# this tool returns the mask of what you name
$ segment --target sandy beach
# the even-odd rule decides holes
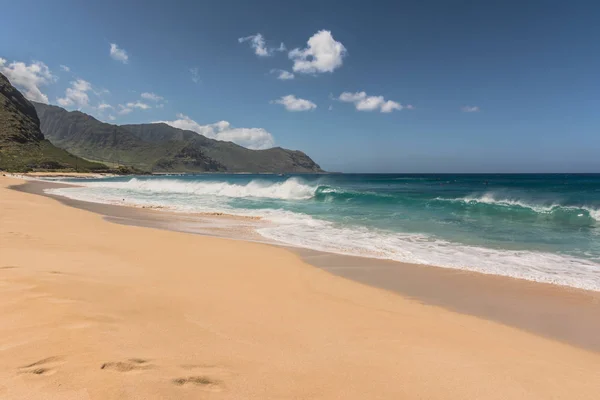
[[[441,296],[437,302],[425,302],[414,293],[409,297],[371,281],[372,287],[307,264],[296,252],[274,246],[136,226],[116,225],[89,211],[69,207],[51,198],[7,189],[21,181],[0,176],[0,399],[475,399],[597,399],[600,392],[600,354],[584,341],[577,346],[527,331],[498,322],[501,318],[485,318],[485,312],[458,313],[443,307],[447,297]],[[593,314],[595,298],[577,290],[551,300],[554,292],[545,285],[531,285],[530,295],[538,302],[545,297],[568,309],[568,303],[588,302],[582,320]],[[494,277],[475,277],[477,285],[497,290]],[[457,280],[455,291],[466,281]],[[478,302],[474,296],[462,302]],[[574,323],[578,330],[587,326]]]
[[[35,172],[30,172],[21,174],[21,176],[31,178],[100,178],[104,177],[113,176],[112,174],[101,173],[87,172],[74,172],[52,171],[37,171]]]

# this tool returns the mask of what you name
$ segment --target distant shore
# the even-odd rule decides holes
[[[115,174],[103,173],[81,172],[74,172],[51,171],[47,172],[37,172],[15,173],[4,173],[8,176],[12,176],[18,178],[22,177],[41,178],[102,178],[106,177],[117,176]]]
[[[113,173],[77,172],[49,171],[39,171],[37,172],[24,172],[20,173],[10,172],[3,172],[3,175],[17,177],[46,178],[50,177],[55,178],[99,178],[121,176]],[[174,175],[199,174],[204,174],[217,175],[221,174],[244,175],[256,174],[263,175],[278,175],[287,176],[287,173],[277,173],[265,172],[261,173],[247,172],[153,172],[146,174],[155,176]],[[341,174],[336,172],[313,172],[305,174],[315,175],[334,174]]]

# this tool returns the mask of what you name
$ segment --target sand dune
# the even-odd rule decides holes
[[[388,292],[337,277],[302,262],[294,253],[273,246],[114,224],[97,215],[62,205],[51,199],[5,189],[19,181],[0,176],[0,399],[447,399],[597,399],[600,392],[600,354],[579,349],[493,322],[422,304]]]

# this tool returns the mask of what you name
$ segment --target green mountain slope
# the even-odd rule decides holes
[[[86,171],[107,169],[104,165],[88,161],[75,156],[62,149],[58,148],[45,139],[40,129],[40,123],[34,107],[17,89],[13,87],[6,77],[0,73],[0,170],[23,171],[34,169],[66,169]]]
[[[205,137],[194,132],[177,129],[165,124],[113,125],[101,122],[86,114],[77,111],[69,112],[59,107],[38,103],[34,103],[41,122],[41,130],[53,144],[85,158],[106,162],[128,165],[149,171],[180,172],[269,172],[277,173],[292,172],[321,172],[320,167],[303,152],[284,149],[278,147],[265,150],[251,150],[230,142],[219,141]]]

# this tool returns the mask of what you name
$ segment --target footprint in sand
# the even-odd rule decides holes
[[[63,358],[59,357],[49,357],[24,366],[23,366],[18,369],[19,373],[23,374],[44,375],[50,375],[56,372],[56,367],[61,364]]]
[[[149,364],[149,360],[138,358],[131,358],[125,361],[109,362],[102,364],[101,369],[112,370],[120,372],[125,372],[145,370],[150,369],[155,367],[153,365]]]
[[[173,379],[172,383],[177,386],[193,386],[200,387],[206,390],[215,391],[221,391],[221,382],[214,379],[206,376],[187,376],[189,377],[184,377]]]
[[[211,391],[219,391],[223,390],[223,381],[212,376],[216,374],[220,376],[226,375],[225,370],[213,365],[191,364],[185,364],[180,366],[181,368],[189,371],[196,370],[197,375],[185,376],[171,380],[174,385],[184,387],[196,387]]]
[[[202,373],[208,369],[213,371],[214,366],[192,365],[182,365],[181,369],[192,370],[201,369],[200,375],[193,375],[176,378],[171,381],[174,385],[184,387],[198,387],[210,391],[221,391],[223,388],[222,381]],[[123,373],[153,369],[155,366],[149,363],[149,360],[138,358],[131,358],[125,361],[109,362],[102,364],[101,369],[106,370],[111,370]]]
[[[37,239],[37,237],[33,236],[33,235],[21,232],[17,232],[12,231],[4,233],[4,236],[6,236],[10,238],[16,238],[30,240]]]

